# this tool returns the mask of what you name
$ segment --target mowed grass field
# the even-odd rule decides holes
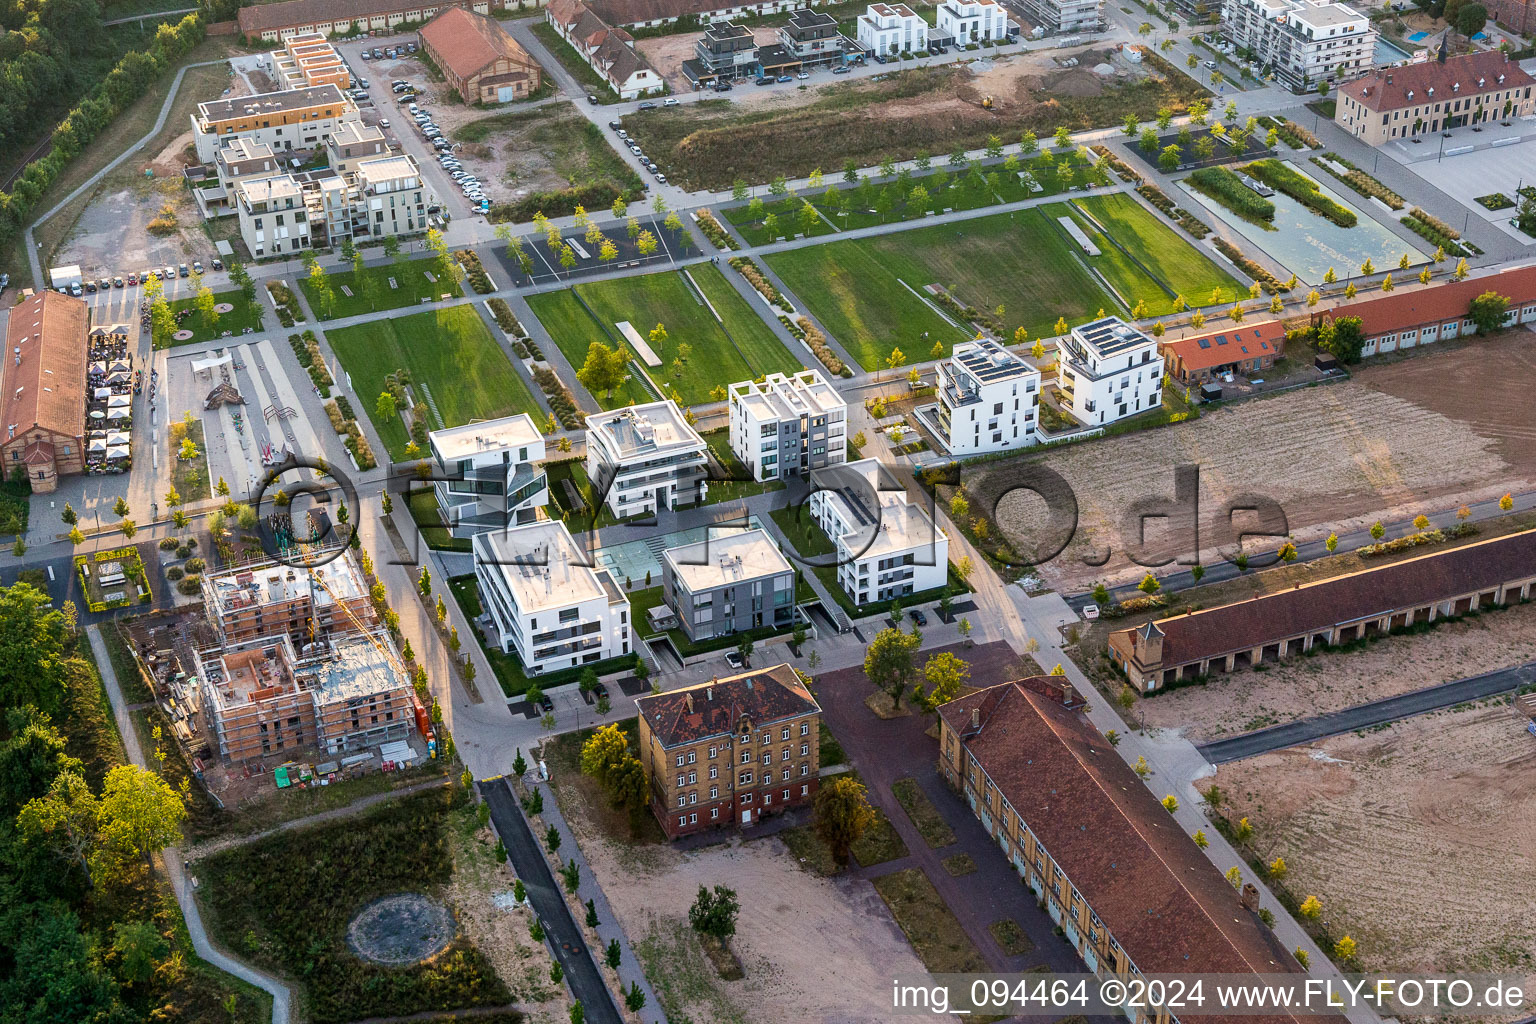
[[[544,416],[527,386],[493,338],[473,306],[459,306],[325,332],[326,336],[350,376],[362,406],[395,459],[401,460],[410,437],[400,416],[381,421],[375,411],[375,401],[384,388],[385,376],[403,367],[408,370],[417,399],[424,402],[429,391],[444,422],[432,422],[433,429],[526,412],[540,422]]]
[[[1101,257],[1084,257],[1111,281],[1133,307],[1138,301],[1147,303],[1147,316],[1167,315],[1173,311],[1173,299],[1166,292],[1183,297],[1189,305],[1230,304],[1246,287],[1126,194],[1074,199],[1070,212],[1063,203],[1046,208],[1050,218],[1069,214],[1102,251]],[[1105,233],[1124,248],[1123,252],[1104,237]]]
[[[929,284],[941,284],[961,302],[990,311],[1002,304],[1009,335],[1022,325],[1032,338],[1052,335],[1058,317],[1078,324],[1094,317],[1100,308],[1115,312],[1117,304],[1072,255],[1060,230],[1034,210],[930,227],[870,239],[810,247],[764,257],[770,266],[867,371],[883,367],[894,343],[911,363],[929,360],[935,340],[943,343],[946,356],[954,343],[971,337],[969,330],[956,328],[903,286],[919,291]]]
[[[434,259],[426,258],[363,268],[367,283],[360,282],[353,270],[331,270],[325,275],[335,300],[329,308],[323,308],[305,273],[301,272],[296,277],[311,308],[318,317],[336,319],[374,311],[420,304],[423,299],[438,299],[445,294],[457,297],[463,294],[460,283],[444,276]],[[435,280],[428,280],[428,272]],[[343,287],[353,294],[347,295]]]
[[[646,340],[657,324],[665,325],[668,338],[652,346],[662,365],[645,369],[667,398],[675,394],[683,405],[708,404],[713,388],[775,372],[794,372],[803,366],[715,267],[703,264],[690,268],[690,275],[721,317],[719,322],[678,271],[576,285],[569,291],[529,296],[530,306],[573,366],[580,368],[593,341],[613,346],[622,336],[615,325],[626,320]],[[654,400],[640,383],[632,381],[608,396],[593,396],[608,409],[629,402]],[[691,349],[679,372],[673,365],[685,343]],[[593,312],[589,315],[576,296]]]

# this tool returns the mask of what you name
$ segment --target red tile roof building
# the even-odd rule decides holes
[[[1525,600],[1536,594],[1536,530],[1474,543],[1263,595],[1245,601],[1169,617],[1110,634],[1109,655],[1141,692],[1148,693],[1179,679],[1203,676],[1218,668],[1226,672],[1308,650],[1316,643],[1334,644],[1492,606]]]
[[[820,708],[792,666],[782,664],[766,670],[754,671],[637,699],[640,755],[651,789],[651,807],[669,838],[728,825],[750,826],[766,816],[813,801],[818,788]]]
[[[458,7],[448,7],[419,30],[419,42],[466,104],[482,103],[492,104],[524,99],[539,88],[542,81],[542,70],[517,41],[492,18]]]
[[[465,6],[478,13],[508,6],[506,0],[281,0],[277,2],[241,7],[238,13],[239,33],[248,39],[280,42],[292,35],[317,33],[323,36],[396,30],[403,25],[421,25],[448,6]]]
[[[1159,339],[1158,348],[1165,361],[1166,372],[1185,386],[1210,381],[1212,377],[1231,370],[1249,376],[1268,368],[1284,354],[1285,326],[1277,319],[1259,322],[1238,324],[1216,330],[1192,333],[1184,337],[1166,337]]]
[[[84,428],[86,413],[88,305],[81,299],[44,290],[10,309],[7,331],[7,354],[0,376],[0,413],[0,463],[7,478],[19,467],[24,467],[34,492],[45,493],[55,491],[59,476],[82,472],[85,463]]]
[[[941,774],[959,791],[1090,970],[1105,976],[1206,973],[1241,974],[1301,974],[1301,966],[1257,916],[1257,889],[1235,890],[1077,707],[1082,705],[1057,676],[1006,682],[981,689],[940,707]],[[1294,1018],[1277,1015],[1262,1019],[1274,1024]],[[1201,1020],[1225,1021],[1219,1013]]]
[[[612,27],[580,0],[552,0],[546,11],[547,21],[607,83],[622,99],[633,99],[662,89],[664,84],[661,78],[634,49],[632,36],[621,28]]]
[[[1499,51],[1486,51],[1380,69],[1339,85],[1335,121],[1341,128],[1371,145],[1436,133],[1463,125],[1530,115],[1536,102],[1532,87],[1536,81],[1517,64]]]
[[[1414,287],[1342,304],[1326,312],[1313,313],[1314,325],[1327,318],[1360,316],[1366,336],[1364,355],[1370,356],[1473,333],[1475,329],[1467,314],[1474,299],[1491,290],[1509,299],[1506,326],[1536,322],[1536,266],[1527,266],[1426,288]]]

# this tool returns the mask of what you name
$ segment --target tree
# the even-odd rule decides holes
[[[864,663],[864,670],[871,683],[889,695],[895,708],[899,708],[902,695],[906,690],[914,668],[913,659],[920,646],[920,637],[889,627],[880,632],[868,646]]]
[[[1299,964],[1306,970],[1309,966],[1310,956],[1304,948],[1298,946],[1293,952],[1293,954]]]
[[[1502,327],[1508,310],[1509,299],[1489,289],[1472,300],[1467,317],[1474,323],[1478,335],[1488,334]]]
[[[938,707],[956,698],[971,675],[968,663],[949,652],[943,652],[930,657],[923,667],[923,675],[926,687],[920,683],[914,691],[914,700],[929,713],[936,713]]]
[[[63,656],[66,631],[63,614],[49,608],[49,595],[24,581],[7,588],[0,588],[0,707],[19,708],[31,705],[49,716],[59,710],[66,690]]]
[[[1192,565],[1190,571],[1193,582],[1198,584],[1205,574],[1206,570],[1202,564],[1197,563]]]
[[[1149,127],[1142,131],[1138,144],[1142,151],[1149,154],[1157,151],[1159,143],[1159,139],[1155,130]]]
[[[1386,529],[1379,520],[1372,524],[1369,531],[1373,540],[1380,541],[1384,535]]]
[[[852,775],[838,775],[819,788],[814,805],[814,826],[818,835],[829,848],[835,861],[840,867],[848,864],[851,848],[876,823],[877,817],[868,801],[865,786]]]
[[[1208,839],[1203,829],[1198,829],[1191,837],[1198,849],[1206,849],[1209,845]]]
[[[134,765],[124,765],[113,769],[106,778],[99,806],[100,832],[103,848],[124,859],[131,855],[148,859],[180,837],[179,826],[187,812],[180,795],[158,775]]]
[[[1337,317],[1325,320],[1317,330],[1317,342],[1320,349],[1333,355],[1343,363],[1354,363],[1359,361],[1364,347],[1365,337],[1362,318],[1352,317]]]
[[[1331,531],[1325,541],[1325,547],[1328,553],[1332,554],[1336,551],[1339,541],[1337,534]]]
[[[1288,871],[1287,866],[1282,857],[1277,856],[1273,861],[1269,863],[1267,870],[1270,877],[1276,879],[1283,879]]]
[[[1305,919],[1309,921],[1317,920],[1321,915],[1323,907],[1315,895],[1308,895],[1298,908],[1298,913]]]
[[[573,857],[566,862],[560,870],[566,891],[573,895],[578,891],[580,883],[580,863]]]
[[[724,942],[735,934],[739,903],[735,890],[722,885],[716,885],[712,891],[701,885],[689,912],[689,921],[694,930]]]
[[[1357,954],[1357,944],[1347,933],[1334,944],[1333,957],[1337,962],[1348,963],[1354,960]],[[1465,19],[1466,10],[1482,10],[1476,4],[1462,11]]]
[[[1247,841],[1253,835],[1253,829],[1250,820],[1245,816],[1240,819],[1234,831],[1236,838],[1241,842]]]
[[[969,645],[970,641],[969,638],[972,631],[973,627],[968,618],[962,617],[957,624],[957,629],[963,639]]]
[[[589,392],[611,394],[614,389],[621,385],[627,372],[628,358],[622,348],[611,348],[601,342],[594,341],[589,346],[585,362],[577,374],[578,380]]]
[[[617,938],[613,938],[609,943],[605,949],[604,957],[605,961],[609,967],[617,970],[622,958],[622,948]]]
[[[754,649],[754,643],[750,635],[743,634],[738,641],[736,649],[744,667],[750,665],[750,659]]]
[[[98,801],[78,771],[65,771],[54,777],[45,795],[30,800],[23,806],[17,819],[17,832],[30,844],[46,847],[62,859],[81,870],[88,885],[93,884],[94,862],[92,855],[97,840],[99,811]]]
[[[608,725],[596,731],[581,747],[580,764],[582,773],[594,778],[607,789],[614,770],[629,756],[627,737],[617,725]]]
[[[1480,4],[1470,3],[1464,6],[1456,13],[1455,24],[1457,31],[1469,38],[1482,31],[1487,22],[1487,9]]]
[[[1298,556],[1298,551],[1293,541],[1288,538],[1281,545],[1277,551],[1277,556],[1279,560],[1285,563],[1290,563],[1295,561]]]
[[[1171,173],[1179,167],[1181,148],[1175,144],[1170,144],[1161,151],[1158,160],[1160,168],[1166,173]]]
[[[1162,806],[1171,814],[1175,813],[1179,807],[1179,803],[1175,795],[1169,793],[1161,801]]]
[[[113,937],[112,948],[119,958],[119,972],[129,984],[142,984],[150,980],[154,973],[158,962],[169,951],[169,944],[157,928],[149,921],[116,922],[112,926]]]
[[[1136,762],[1133,766],[1133,770],[1138,777],[1144,780],[1150,775],[1151,771],[1148,764],[1143,756],[1139,756]]]
[[[1157,594],[1161,589],[1161,584],[1149,571],[1144,577],[1137,587],[1141,592],[1149,596]]]
[[[1226,879],[1233,888],[1240,890],[1242,886],[1242,876],[1241,869],[1236,866],[1232,866],[1225,874]]]

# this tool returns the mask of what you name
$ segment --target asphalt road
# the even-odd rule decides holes
[[[1536,680],[1536,661],[1454,681],[1299,721],[1260,730],[1199,746],[1198,750],[1212,764],[1221,764],[1343,733],[1391,722],[1435,710],[1511,691]]]
[[[573,995],[582,1004],[588,1024],[624,1024],[609,993],[591,952],[517,803],[508,779],[498,778],[477,783],[478,790],[491,808],[491,816],[497,835],[504,843],[517,874],[524,882],[529,900],[543,925],[555,959],[561,964]]]

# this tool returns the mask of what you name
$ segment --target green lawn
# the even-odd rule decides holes
[[[1058,227],[1035,209],[948,225],[927,227],[871,239],[837,242],[764,257],[769,265],[867,371],[883,367],[894,343],[910,363],[929,360],[934,340],[941,342],[947,355],[954,343],[972,336],[969,330],[957,329],[912,293],[930,284],[942,284],[961,302],[989,312],[1001,304],[1009,334],[1022,325],[1032,338],[1052,335],[1058,317],[1077,324],[1092,319],[1100,308],[1113,312],[1118,306],[1072,254]]]
[[[193,337],[182,342],[160,337],[154,338],[154,347],[159,349],[197,343],[222,336],[226,331],[237,338],[248,327],[259,331],[261,327],[263,310],[257,302],[248,302],[239,289],[214,293],[215,304],[227,303],[234,307],[230,312],[216,315],[212,324],[206,321],[201,313],[196,312],[196,302],[194,296],[169,302],[172,313],[187,309],[195,310],[179,324],[178,329],[193,331]]]
[[[411,492],[407,499],[412,518],[422,538],[431,550],[471,551],[470,539],[453,537],[443,522],[435,491],[428,487]]]
[[[1210,306],[1234,301],[1240,292],[1246,294],[1246,287],[1161,221],[1126,193],[1074,200],[1075,206],[1090,216],[1160,282],[1194,306]],[[1162,302],[1153,310],[1154,301],[1147,299],[1150,317],[1172,312],[1172,302]],[[1157,299],[1166,298],[1162,290],[1157,288]]]
[[[350,375],[361,404],[394,458],[402,460],[409,435],[400,417],[379,418],[373,402],[384,389],[384,377],[402,367],[409,371],[418,399],[424,402],[428,391],[441,414],[442,422],[432,421],[433,429],[525,412],[541,419],[536,400],[494,340],[473,306],[458,306],[326,332],[328,340]]]
[[[832,554],[835,550],[835,545],[826,534],[811,518],[808,511],[785,507],[770,510],[769,515],[793,548],[803,556],[808,557]]]
[[[335,300],[327,307],[319,302],[306,274],[298,274],[298,281],[314,314],[321,319],[337,319],[374,311],[416,305],[427,299],[437,300],[443,294],[458,296],[463,295],[461,285],[441,274],[435,259],[428,258],[364,268],[362,282],[352,270],[328,272],[326,276]],[[431,273],[436,280],[429,280],[426,273]],[[347,295],[344,288],[353,294]]]
[[[530,306],[569,360],[579,370],[593,341],[613,345],[622,337],[614,324],[626,320],[646,339],[658,322],[666,327],[668,338],[653,348],[663,365],[645,368],[668,398],[675,392],[684,406],[710,402],[712,389],[775,371],[794,372],[803,368],[756,313],[712,265],[690,267],[691,276],[725,322],[718,322],[678,271],[577,285],[570,291],[529,296]],[[630,381],[610,395],[593,396],[607,409],[655,399],[640,382]],[[673,365],[684,343],[692,350],[678,375]],[[594,312],[589,315],[575,294]]]
[[[725,469],[728,479],[709,481],[707,504],[714,504],[783,489],[786,485],[780,480],[761,482],[753,480],[744,464],[740,461],[730,447],[728,427],[701,434],[712,453]]]

